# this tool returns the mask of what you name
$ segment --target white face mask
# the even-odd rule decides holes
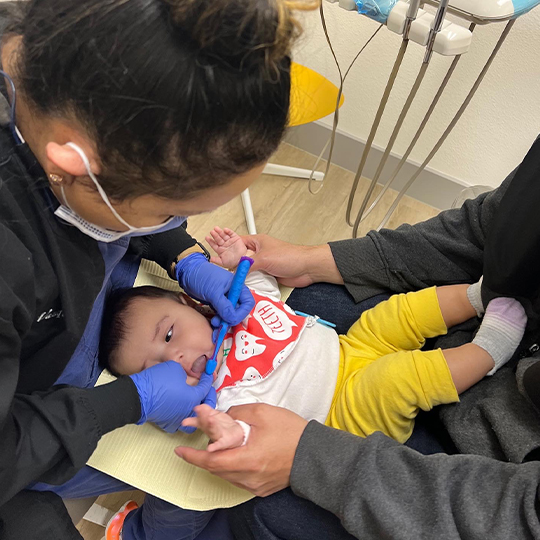
[[[173,216],[164,222],[158,225],[147,227],[133,227],[122,218],[114,208],[110,202],[108,197],[91,170],[89,161],[85,153],[80,147],[71,142],[66,144],[78,153],[86,167],[88,175],[94,183],[102,199],[109,208],[116,219],[129,229],[126,231],[117,231],[108,229],[89,222],[84,219],[71,209],[67,200],[63,185],[60,187],[65,204],[61,204],[54,213],[59,218],[67,223],[76,227],[83,233],[92,238],[98,241],[108,243],[113,242],[125,236],[137,236],[146,235],[158,231],[163,232],[179,226],[185,221],[184,217]]]

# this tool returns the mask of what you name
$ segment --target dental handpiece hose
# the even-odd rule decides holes
[[[403,35],[403,39],[406,40],[409,38],[409,33],[412,22],[416,19],[420,6],[421,0],[410,0],[408,11],[407,11],[405,23]]]
[[[437,34],[441,31],[442,27],[447,11],[449,3],[449,0],[440,0],[438,9],[435,15],[434,22],[427,40],[426,50],[423,62],[425,64],[429,63],[432,55],[435,41]]]
[[[235,309],[245,281],[245,280],[254,261],[249,257],[242,257],[236,269],[227,297],[232,304]],[[224,322],[220,326],[213,355],[207,362],[205,370],[207,374],[213,374],[217,365],[217,356],[230,325]]]

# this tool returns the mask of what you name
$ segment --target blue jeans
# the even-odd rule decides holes
[[[336,516],[311,502],[296,496],[289,488],[265,498],[257,498],[227,511],[230,526],[236,540],[312,540],[317,537],[327,540],[350,540],[354,538],[345,530]],[[381,294],[356,304],[351,296],[343,286],[328,284],[318,284],[302,289],[295,289],[287,302],[291,307],[322,318],[336,324],[338,333],[345,334],[349,328],[360,316],[362,312],[373,307],[378,303],[388,298],[388,294]],[[426,454],[430,454],[444,451],[442,446],[432,433],[429,424],[423,417],[419,416],[412,436],[406,445]]]
[[[146,495],[144,504],[138,509],[129,513],[125,521],[123,529],[123,540],[194,540],[206,526],[212,517],[213,512],[201,512],[185,510],[150,495]],[[83,498],[136,489],[106,474],[87,466],[82,469],[66,483],[59,486],[55,486],[41,483],[34,484],[30,489],[41,491],[51,491],[65,499]]]

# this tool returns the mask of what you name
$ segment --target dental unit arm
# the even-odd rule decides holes
[[[422,172],[440,148],[459,120],[468,106],[511,29],[516,19],[540,4],[540,0],[411,0],[407,2],[403,0],[327,0],[328,4],[338,1],[340,8],[362,14],[385,26],[391,31],[402,36],[402,41],[364,147],[349,197],[346,214],[346,222],[353,228],[352,237],[358,237],[359,226],[379,203],[398,175],[421,135],[441,97],[462,55],[469,50],[475,26],[498,22],[507,22],[491,53],[464,100],[444,131],[415,172],[404,185],[380,223],[375,229],[379,230],[385,226],[405,193]],[[414,83],[393,130],[355,218],[352,214],[352,209],[366,163],[409,42],[413,42],[425,47],[425,54]],[[433,52],[453,58],[441,83],[430,105],[405,152],[391,174],[384,176],[383,171],[393,146],[421,85],[429,65]],[[382,189],[373,200],[375,185],[387,177]],[[456,17],[469,22],[468,28],[454,21]],[[435,14],[423,9],[427,5],[437,9]],[[452,21],[446,19],[447,13],[455,16]],[[321,6],[321,15],[324,24],[324,11]],[[371,38],[381,29],[380,25]]]
[[[488,24],[494,22],[502,22],[517,18],[537,6],[540,2],[536,0],[450,0],[449,12],[465,20],[479,24]],[[390,13],[401,0],[327,0],[332,3],[339,1],[339,6],[347,10],[355,10],[382,24],[386,24]],[[438,8],[439,3],[437,0],[427,0],[421,2]]]
[[[403,0],[327,0],[332,3],[338,1],[341,8],[348,10],[356,10],[367,17],[387,26],[389,30],[423,46],[427,45],[430,30],[434,25],[435,15],[423,9],[418,9],[416,17],[410,17],[409,9],[416,0],[410,3]],[[478,24],[486,24],[511,20],[521,16],[540,4],[540,0],[449,0],[448,12],[468,21]],[[445,56],[455,56],[468,51],[473,34],[464,26],[445,20],[434,42],[433,51]],[[441,2],[435,0],[424,0],[421,4],[426,4],[438,8]],[[407,36],[407,26],[411,27]]]

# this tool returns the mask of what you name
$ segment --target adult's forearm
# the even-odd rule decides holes
[[[57,387],[45,392],[16,396],[11,405],[11,411],[2,426],[0,452],[0,504],[36,480],[58,485],[67,480],[87,462],[102,435],[124,425],[138,421],[141,415],[140,403],[135,385],[129,377],[122,377],[116,381],[96,388],[84,389],[69,387]]]
[[[337,284],[343,284],[344,282],[337,266],[329,244],[314,246],[303,246],[299,254],[303,259],[306,266],[306,273],[310,275],[314,282],[325,282]]]
[[[282,284],[294,287],[304,287],[316,282],[327,282],[337,284],[343,284],[343,280],[338,269],[329,245],[305,246],[292,244],[269,236],[260,234],[243,236],[242,239],[249,250],[253,252],[254,264],[251,271],[261,270],[277,278]]]
[[[295,457],[291,477],[291,487],[296,494],[310,500],[338,516],[346,529],[355,536],[364,539],[387,538],[408,540],[414,538],[477,539],[540,538],[540,523],[536,508],[538,500],[537,493],[540,483],[540,463],[534,462],[519,465],[500,462],[479,456],[463,455],[450,456],[443,454],[424,456],[378,433],[364,439],[311,422],[302,435]]]
[[[501,199],[513,177],[513,172],[498,189],[467,201],[461,208],[444,211],[433,218],[415,225],[403,225],[394,230],[384,229],[379,232],[371,231],[366,237],[329,243],[337,265],[348,291],[358,302],[380,293],[390,291],[399,293],[422,289],[434,285],[468,283],[478,280],[482,273],[484,247],[487,235],[497,214]]]
[[[191,237],[183,224],[174,229],[168,231],[147,236],[133,237],[130,242],[130,250],[135,253],[140,257],[156,262],[158,264],[171,275],[172,265],[177,256],[196,245],[196,240]],[[202,251],[197,247],[196,251]]]

